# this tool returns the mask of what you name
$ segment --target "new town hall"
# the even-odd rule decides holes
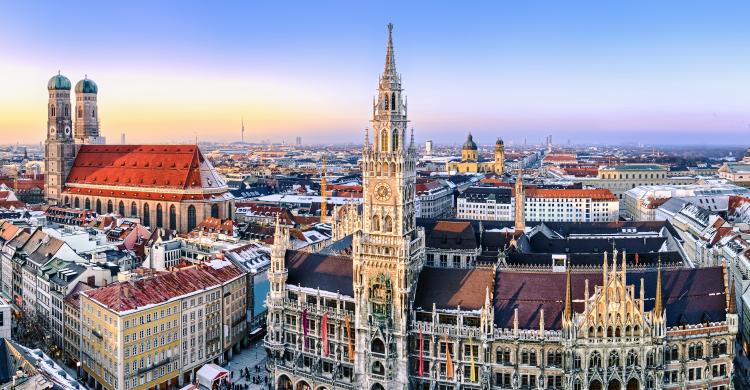
[[[416,146],[407,131],[407,109],[395,63],[390,24],[384,72],[380,77],[372,121],[372,142],[366,132],[362,156],[365,203],[356,213],[357,223],[348,222],[348,234],[340,241],[316,253],[288,250],[289,231],[277,224],[269,274],[271,289],[268,298],[268,333],[265,340],[276,388],[297,390],[350,389],[563,389],[731,389],[737,320],[733,290],[723,267],[687,269],[669,253],[662,223],[573,224],[525,224],[522,211],[509,226],[490,226],[468,221],[416,221],[415,212]],[[562,261],[535,265],[534,248],[567,245]],[[559,243],[565,231],[580,238],[573,243]],[[353,210],[336,210],[350,216]]]

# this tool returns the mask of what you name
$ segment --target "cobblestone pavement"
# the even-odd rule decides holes
[[[243,349],[239,354],[235,354],[225,368],[232,371],[233,381],[241,385],[249,385],[248,389],[268,389],[264,379],[268,375],[266,371],[266,353],[263,347],[263,341],[260,339],[251,343],[249,347]],[[246,367],[250,372],[250,377],[240,377],[240,370],[244,371]],[[259,376],[262,384],[253,384],[252,377]]]

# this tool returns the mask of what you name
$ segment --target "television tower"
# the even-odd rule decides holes
[[[245,130],[244,125],[244,117],[242,117],[241,122],[241,140],[243,144],[244,142],[244,134]]]

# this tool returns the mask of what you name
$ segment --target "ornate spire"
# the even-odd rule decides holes
[[[661,267],[661,260],[659,257],[657,276],[656,293],[655,298],[654,315],[660,317],[661,317],[663,312],[662,293]]]
[[[736,314],[736,306],[735,289],[735,285],[734,278],[730,276],[727,276],[732,279],[731,280],[729,287],[729,289],[727,311],[728,314]]]
[[[385,62],[384,76],[388,76],[395,75],[396,72],[395,67],[395,60],[392,40],[392,36],[393,24],[389,23],[387,26],[388,30],[388,41],[386,57]]]
[[[572,319],[572,301],[571,280],[571,276],[570,265],[568,264],[566,271],[566,284],[565,291],[566,295],[565,300],[564,319],[568,320]]]

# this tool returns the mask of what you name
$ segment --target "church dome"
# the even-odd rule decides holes
[[[98,90],[97,84],[92,80],[86,78],[81,80],[76,84],[75,89],[75,93],[92,93],[97,94]]]
[[[504,145],[504,140],[503,142],[502,138],[498,138],[496,142],[496,146],[503,145]]]
[[[66,77],[58,73],[58,74],[54,76],[49,80],[48,85],[48,90],[71,90],[71,84],[70,80]]]
[[[466,141],[463,145],[462,150],[477,150],[477,146],[475,142],[473,140],[471,133],[469,133]]]

